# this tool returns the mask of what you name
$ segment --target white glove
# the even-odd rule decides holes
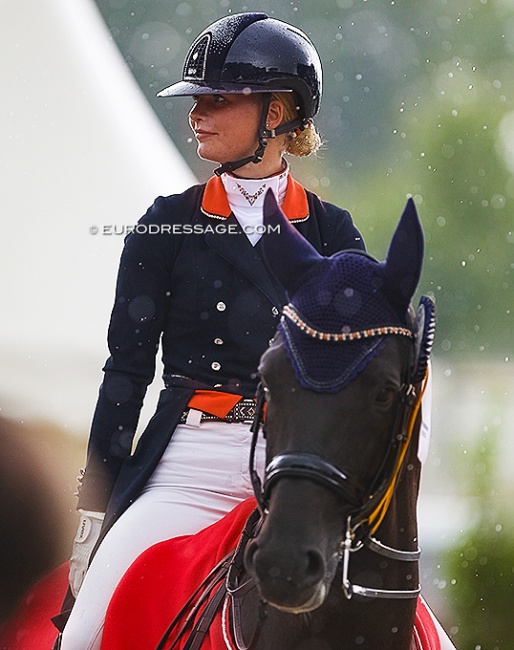
[[[69,579],[70,587],[74,597],[77,597],[88,567],[91,554],[95,545],[99,538],[101,529],[105,514],[102,512],[96,512],[79,509],[81,516],[78,529],[74,540],[71,558],[69,568]]]

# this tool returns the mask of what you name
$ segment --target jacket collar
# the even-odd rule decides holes
[[[209,217],[217,219],[227,219],[232,213],[221,178],[217,176],[212,176],[206,184],[201,207],[202,212]],[[309,216],[309,207],[305,188],[290,176],[284,201],[281,207],[288,219],[293,222],[305,221]]]

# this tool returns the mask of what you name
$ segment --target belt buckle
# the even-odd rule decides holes
[[[237,403],[233,409],[234,413],[234,418],[244,422],[252,422],[254,418],[256,410],[256,404],[254,400],[250,398],[244,398]]]

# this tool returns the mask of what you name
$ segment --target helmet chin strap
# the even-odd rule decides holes
[[[214,173],[219,176],[226,172],[232,172],[241,167],[249,163],[257,164],[261,162],[269,139],[298,128],[302,129],[305,128],[304,120],[298,119],[281,125],[274,129],[268,129],[266,124],[269,107],[271,100],[271,93],[263,93],[263,103],[258,130],[258,146],[253,155],[234,161],[224,163],[214,170]]]

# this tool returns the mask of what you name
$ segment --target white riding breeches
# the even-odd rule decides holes
[[[137,556],[155,543],[181,535],[194,533],[217,521],[240,502],[253,494],[249,472],[249,458],[251,435],[249,424],[205,421],[198,426],[184,425],[178,426],[160,462],[141,494],[112,527],[101,544],[86,575],[62,638],[61,650],[99,650],[105,615],[110,599],[120,579]],[[260,439],[255,464],[262,477],[264,462],[264,441]]]

